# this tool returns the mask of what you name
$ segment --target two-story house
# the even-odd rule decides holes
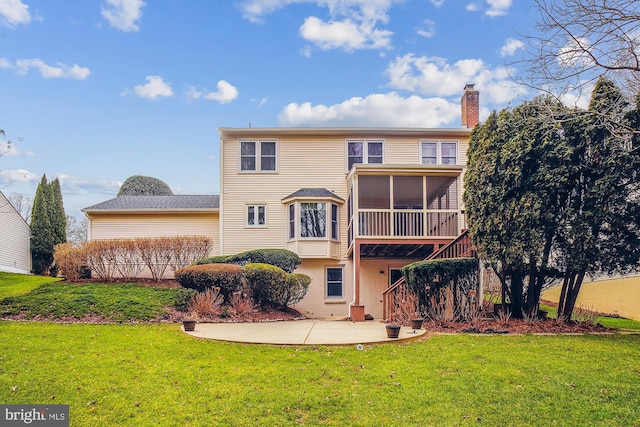
[[[479,119],[478,93],[472,85],[467,85],[461,100],[463,127],[450,129],[404,128],[220,128],[221,188],[219,212],[220,232],[220,254],[225,255],[258,248],[285,248],[295,252],[304,260],[297,271],[310,275],[312,282],[308,294],[296,308],[309,317],[349,317],[353,320],[364,320],[366,314],[382,318],[382,294],[400,275],[400,267],[423,258],[458,236],[465,227],[462,202],[462,181],[470,132]]]
[[[229,255],[258,248],[282,248],[296,252],[304,260],[297,271],[311,276],[312,282],[307,295],[296,308],[308,317],[364,319],[367,313],[380,320],[383,313],[382,293],[400,277],[400,267],[423,258],[457,237],[465,227],[462,202],[462,181],[470,132],[479,120],[478,92],[468,84],[461,99],[462,127],[448,129],[408,128],[220,128],[221,192],[220,196],[123,196],[83,209],[89,220],[89,240],[180,235],[206,235],[218,243],[211,255]]]

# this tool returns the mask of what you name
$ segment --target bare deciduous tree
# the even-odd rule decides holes
[[[11,192],[7,198],[12,205],[15,209],[23,218],[29,224],[31,217],[31,211],[33,204],[33,199],[26,195],[15,192]]]
[[[564,97],[590,94],[598,78],[605,74],[629,97],[636,96],[640,91],[640,2],[634,0],[534,0],[540,13],[536,23],[538,35],[526,37],[528,46],[526,56],[518,63],[524,66],[525,73],[522,83],[551,94]]]

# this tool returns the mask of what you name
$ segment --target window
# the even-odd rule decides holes
[[[383,163],[384,151],[383,145],[384,145],[382,140],[359,140],[355,141],[347,141],[347,151],[348,169],[350,170],[354,164],[379,164]]]
[[[457,154],[457,142],[449,141],[421,141],[421,164],[434,164],[455,165],[458,163]]]
[[[295,203],[291,203],[289,206],[289,219],[288,217],[289,225],[289,239],[295,239]]]
[[[266,226],[266,205],[247,205],[247,220],[246,225],[250,227],[261,227]]]
[[[322,202],[321,203],[311,202],[300,202],[300,237],[305,238],[322,237],[326,237],[326,203]]]
[[[240,141],[240,171],[276,171],[276,154],[277,150],[276,145],[276,141]]]
[[[343,267],[326,267],[326,296],[328,299],[333,298],[343,298]]]
[[[334,240],[338,240],[339,233],[338,228],[338,205],[336,204],[331,204],[332,209],[331,222],[331,238]]]

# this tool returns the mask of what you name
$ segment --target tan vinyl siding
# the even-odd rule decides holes
[[[423,134],[401,135],[370,134],[366,136],[332,132],[320,133],[301,130],[299,134],[281,133],[277,129],[268,131],[265,135],[249,134],[240,136],[240,132],[226,138],[223,131],[221,143],[221,217],[224,224],[221,253],[227,255],[258,248],[286,248],[288,239],[288,208],[280,200],[302,188],[324,188],[331,191],[346,201],[340,207],[340,227],[341,257],[345,257],[347,240],[347,204],[348,192],[346,176],[346,140],[370,139],[380,139],[384,141],[384,163],[389,164],[420,164],[420,139],[452,140],[458,142],[459,163],[466,164],[466,149],[468,145],[468,137],[427,132]],[[277,140],[277,172],[239,172],[239,140],[266,139]],[[267,227],[246,227],[246,208],[248,204],[253,205],[262,204],[267,206]]]
[[[31,233],[28,225],[20,215],[13,207],[4,194],[0,192],[0,271],[4,271],[25,274],[29,274],[31,267],[30,238]]]
[[[301,140],[297,138],[278,138],[277,173],[239,173],[238,168],[238,145],[235,139],[223,142],[222,188],[223,200],[221,207],[224,224],[224,232],[222,253],[226,255],[258,248],[286,248],[288,237],[287,231],[288,223],[287,205],[282,203],[282,199],[302,188],[326,188],[345,200],[347,199],[347,186],[345,176],[345,159],[344,138]],[[246,204],[267,204],[267,227],[246,227]],[[346,252],[346,220],[347,212],[345,203],[340,208],[340,226],[343,246],[342,253]]]
[[[219,251],[219,213],[143,213],[137,214],[115,213],[108,214],[92,213],[89,217],[89,232],[90,240],[96,240],[156,237],[187,236],[193,235],[210,237],[213,241],[213,250],[212,255],[217,255]]]

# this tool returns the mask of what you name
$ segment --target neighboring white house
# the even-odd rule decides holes
[[[31,254],[30,243],[31,231],[29,226],[26,222],[1,191],[0,193],[0,271],[25,274],[29,274],[31,269]]]

